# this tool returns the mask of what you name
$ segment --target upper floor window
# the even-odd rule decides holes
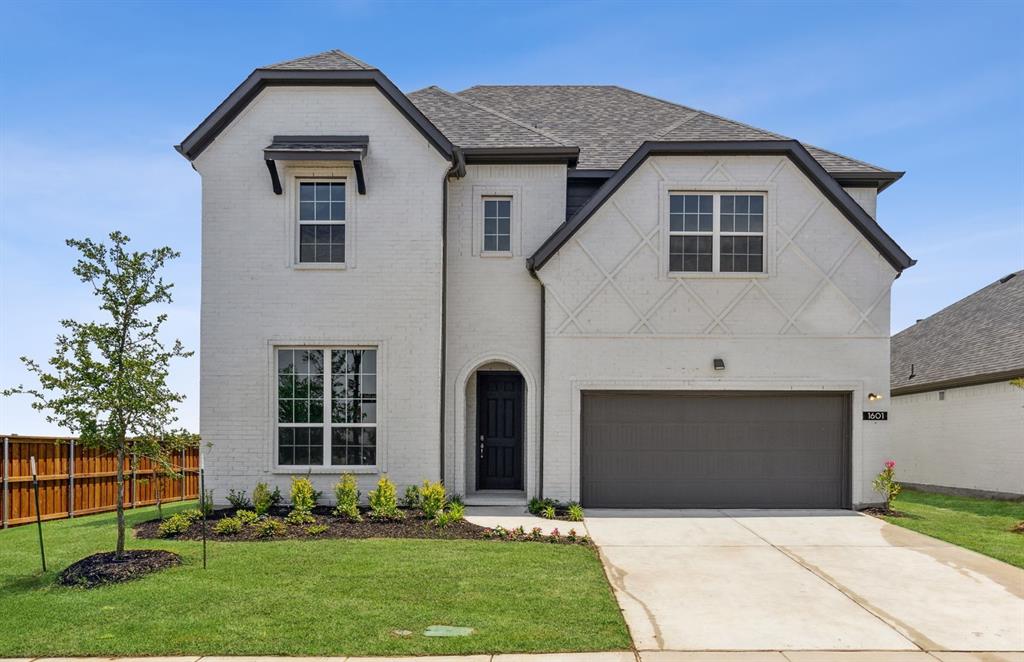
[[[709,194],[671,194],[669,209],[669,272],[722,273],[764,273],[764,196],[760,194]]]
[[[322,466],[376,465],[377,393],[377,350],[356,348],[281,348],[276,351],[277,396],[276,437],[278,466]]]
[[[336,181],[299,181],[298,231],[299,235],[299,263],[345,263],[345,249],[346,187],[344,182]]]
[[[511,198],[486,198],[483,200],[484,208],[483,221],[484,219],[483,252],[497,252],[506,253],[511,252],[511,212],[512,202]]]

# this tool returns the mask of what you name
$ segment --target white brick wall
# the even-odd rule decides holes
[[[446,400],[446,480],[455,492],[472,492],[474,476],[471,454],[474,445],[475,371],[496,360],[510,364],[522,373],[527,385],[526,402],[525,477],[527,494],[536,494],[537,468],[537,417],[541,351],[540,346],[541,286],[526,270],[525,261],[564,219],[565,210],[566,168],[559,165],[469,165],[464,179],[450,181],[449,194],[447,395]],[[480,256],[480,214],[482,195],[513,195],[512,235],[513,255],[509,257]]]
[[[894,397],[892,403],[890,452],[897,465],[897,478],[905,482],[1024,495],[1024,390],[1003,382],[947,389],[943,400],[939,400],[939,390]]]
[[[289,473],[273,473],[272,343],[380,343],[379,464],[401,485],[439,477],[438,447],[440,358],[440,287],[442,182],[449,164],[387,100],[373,87],[267,88],[194,162],[203,179],[201,370],[200,432],[211,445],[206,468],[217,500],[222,502],[230,488],[251,490],[259,479],[288,491]],[[292,269],[293,214],[289,195],[273,195],[262,151],[275,134],[366,134],[371,138],[365,165],[367,196],[357,195],[354,184],[348,187],[349,220],[347,253],[358,255],[354,269]],[[312,476],[317,487],[330,496],[337,471]],[[352,176],[352,172],[335,164],[320,164],[322,172]],[[378,476],[366,475],[361,478],[364,494]],[[286,184],[294,169],[283,172]]]
[[[853,504],[876,502],[869,480],[884,460],[888,442],[886,423],[861,421],[861,409],[880,409],[867,403],[868,393],[889,394],[889,291],[895,272],[857,231],[787,159],[777,157],[657,157],[644,164],[538,274],[547,287],[548,345],[546,370],[545,449],[545,496],[579,499],[579,391],[589,389],[779,389],[848,391],[853,394]],[[767,275],[763,277],[668,277],[667,273],[667,192],[674,190],[750,190],[767,192]],[[725,359],[727,370],[715,373],[711,362],[716,356]],[[601,271],[615,274],[611,283]]]

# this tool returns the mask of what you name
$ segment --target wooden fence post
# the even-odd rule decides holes
[[[180,468],[181,472],[181,496],[180,500],[182,501],[186,500],[186,477],[185,470],[186,454],[186,450],[182,447],[181,454],[181,464]]]
[[[132,464],[132,480],[131,484],[132,494],[132,509],[137,508],[137,493],[138,489],[137,482],[137,473],[138,459],[137,454],[133,452],[130,460]]]
[[[74,518],[75,500],[75,441],[73,438],[69,440],[69,464],[68,471],[69,479],[68,502],[68,508],[69,518]]]
[[[4,437],[3,442],[3,456],[2,479],[2,504],[0,504],[0,510],[2,510],[2,529],[8,528],[9,494],[9,438]]]

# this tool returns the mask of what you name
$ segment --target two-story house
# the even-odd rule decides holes
[[[875,222],[876,195],[902,175],[727,119],[613,86],[476,86],[454,94],[433,86],[405,95],[379,70],[337,50],[257,69],[177,147],[202,177],[201,435],[212,444],[205,466],[217,499],[262,480],[286,488],[290,475],[310,473],[327,495],[340,472],[359,473],[364,492],[384,473],[401,486],[438,478],[470,503],[523,503],[533,495],[578,501],[590,507],[851,507],[877,501],[869,483],[885,458],[886,423],[861,420],[888,397],[890,287],[901,271],[915,263]]]

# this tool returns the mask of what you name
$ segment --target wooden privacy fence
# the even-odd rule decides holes
[[[39,504],[42,520],[59,519],[115,510],[117,494],[117,457],[97,449],[78,447],[75,438],[39,436],[3,436],[2,477],[2,501],[0,507],[3,528],[35,521],[35,508],[30,468],[30,456],[36,457],[40,494]],[[132,508],[156,503],[156,484],[159,479],[161,501],[165,502],[199,498],[199,447],[174,452],[172,463],[177,477],[157,477],[155,463],[145,458],[125,457],[125,468],[124,505]]]

